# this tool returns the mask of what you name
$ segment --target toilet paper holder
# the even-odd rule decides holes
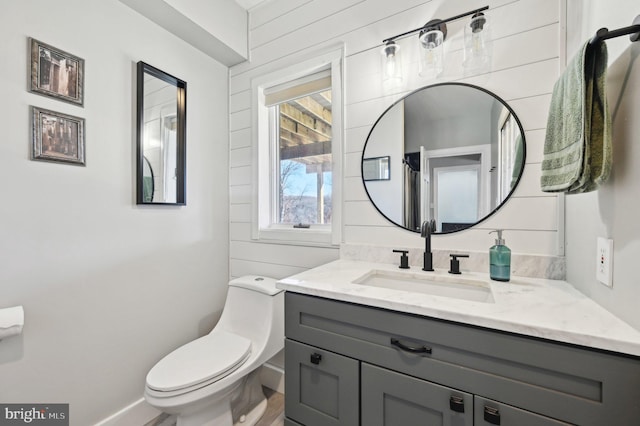
[[[0,341],[9,337],[21,334],[24,324],[24,311],[22,306],[14,306],[16,307],[4,308],[0,308]]]

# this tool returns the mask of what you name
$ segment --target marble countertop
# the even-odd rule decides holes
[[[402,270],[395,265],[347,260],[338,260],[278,281],[277,287],[288,291],[421,315],[530,336],[632,355],[640,356],[640,332],[618,318],[564,281],[530,278],[512,277],[509,282],[490,281],[488,274],[465,272],[457,277],[481,281],[490,286],[494,302],[489,303],[355,284],[358,279],[371,271],[391,271],[395,274],[427,274],[431,277],[450,281],[452,275],[443,270],[425,272],[417,268]]]

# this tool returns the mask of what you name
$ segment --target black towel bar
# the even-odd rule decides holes
[[[603,41],[612,38],[619,37],[625,35],[630,35],[630,40],[633,42],[640,40],[640,14],[634,20],[631,26],[622,28],[615,30],[610,31],[606,28],[602,28],[597,31],[595,35],[591,38],[590,43],[592,45]]]

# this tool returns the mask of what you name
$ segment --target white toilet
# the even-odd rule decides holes
[[[177,349],[158,362],[147,375],[144,396],[148,403],[165,412],[178,415],[177,426],[229,426],[234,425],[253,426],[266,410],[266,399],[263,393],[256,369],[284,347],[284,292],[275,287],[276,281],[272,278],[253,276],[245,276],[231,281],[222,315],[218,323],[210,333]]]

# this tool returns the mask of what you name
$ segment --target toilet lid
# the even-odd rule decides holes
[[[214,330],[209,334],[185,345],[168,354],[151,369],[147,376],[147,387],[159,391],[173,391],[193,386],[206,381],[212,382],[225,376],[242,365],[250,355],[250,340],[239,335],[223,331]]]

